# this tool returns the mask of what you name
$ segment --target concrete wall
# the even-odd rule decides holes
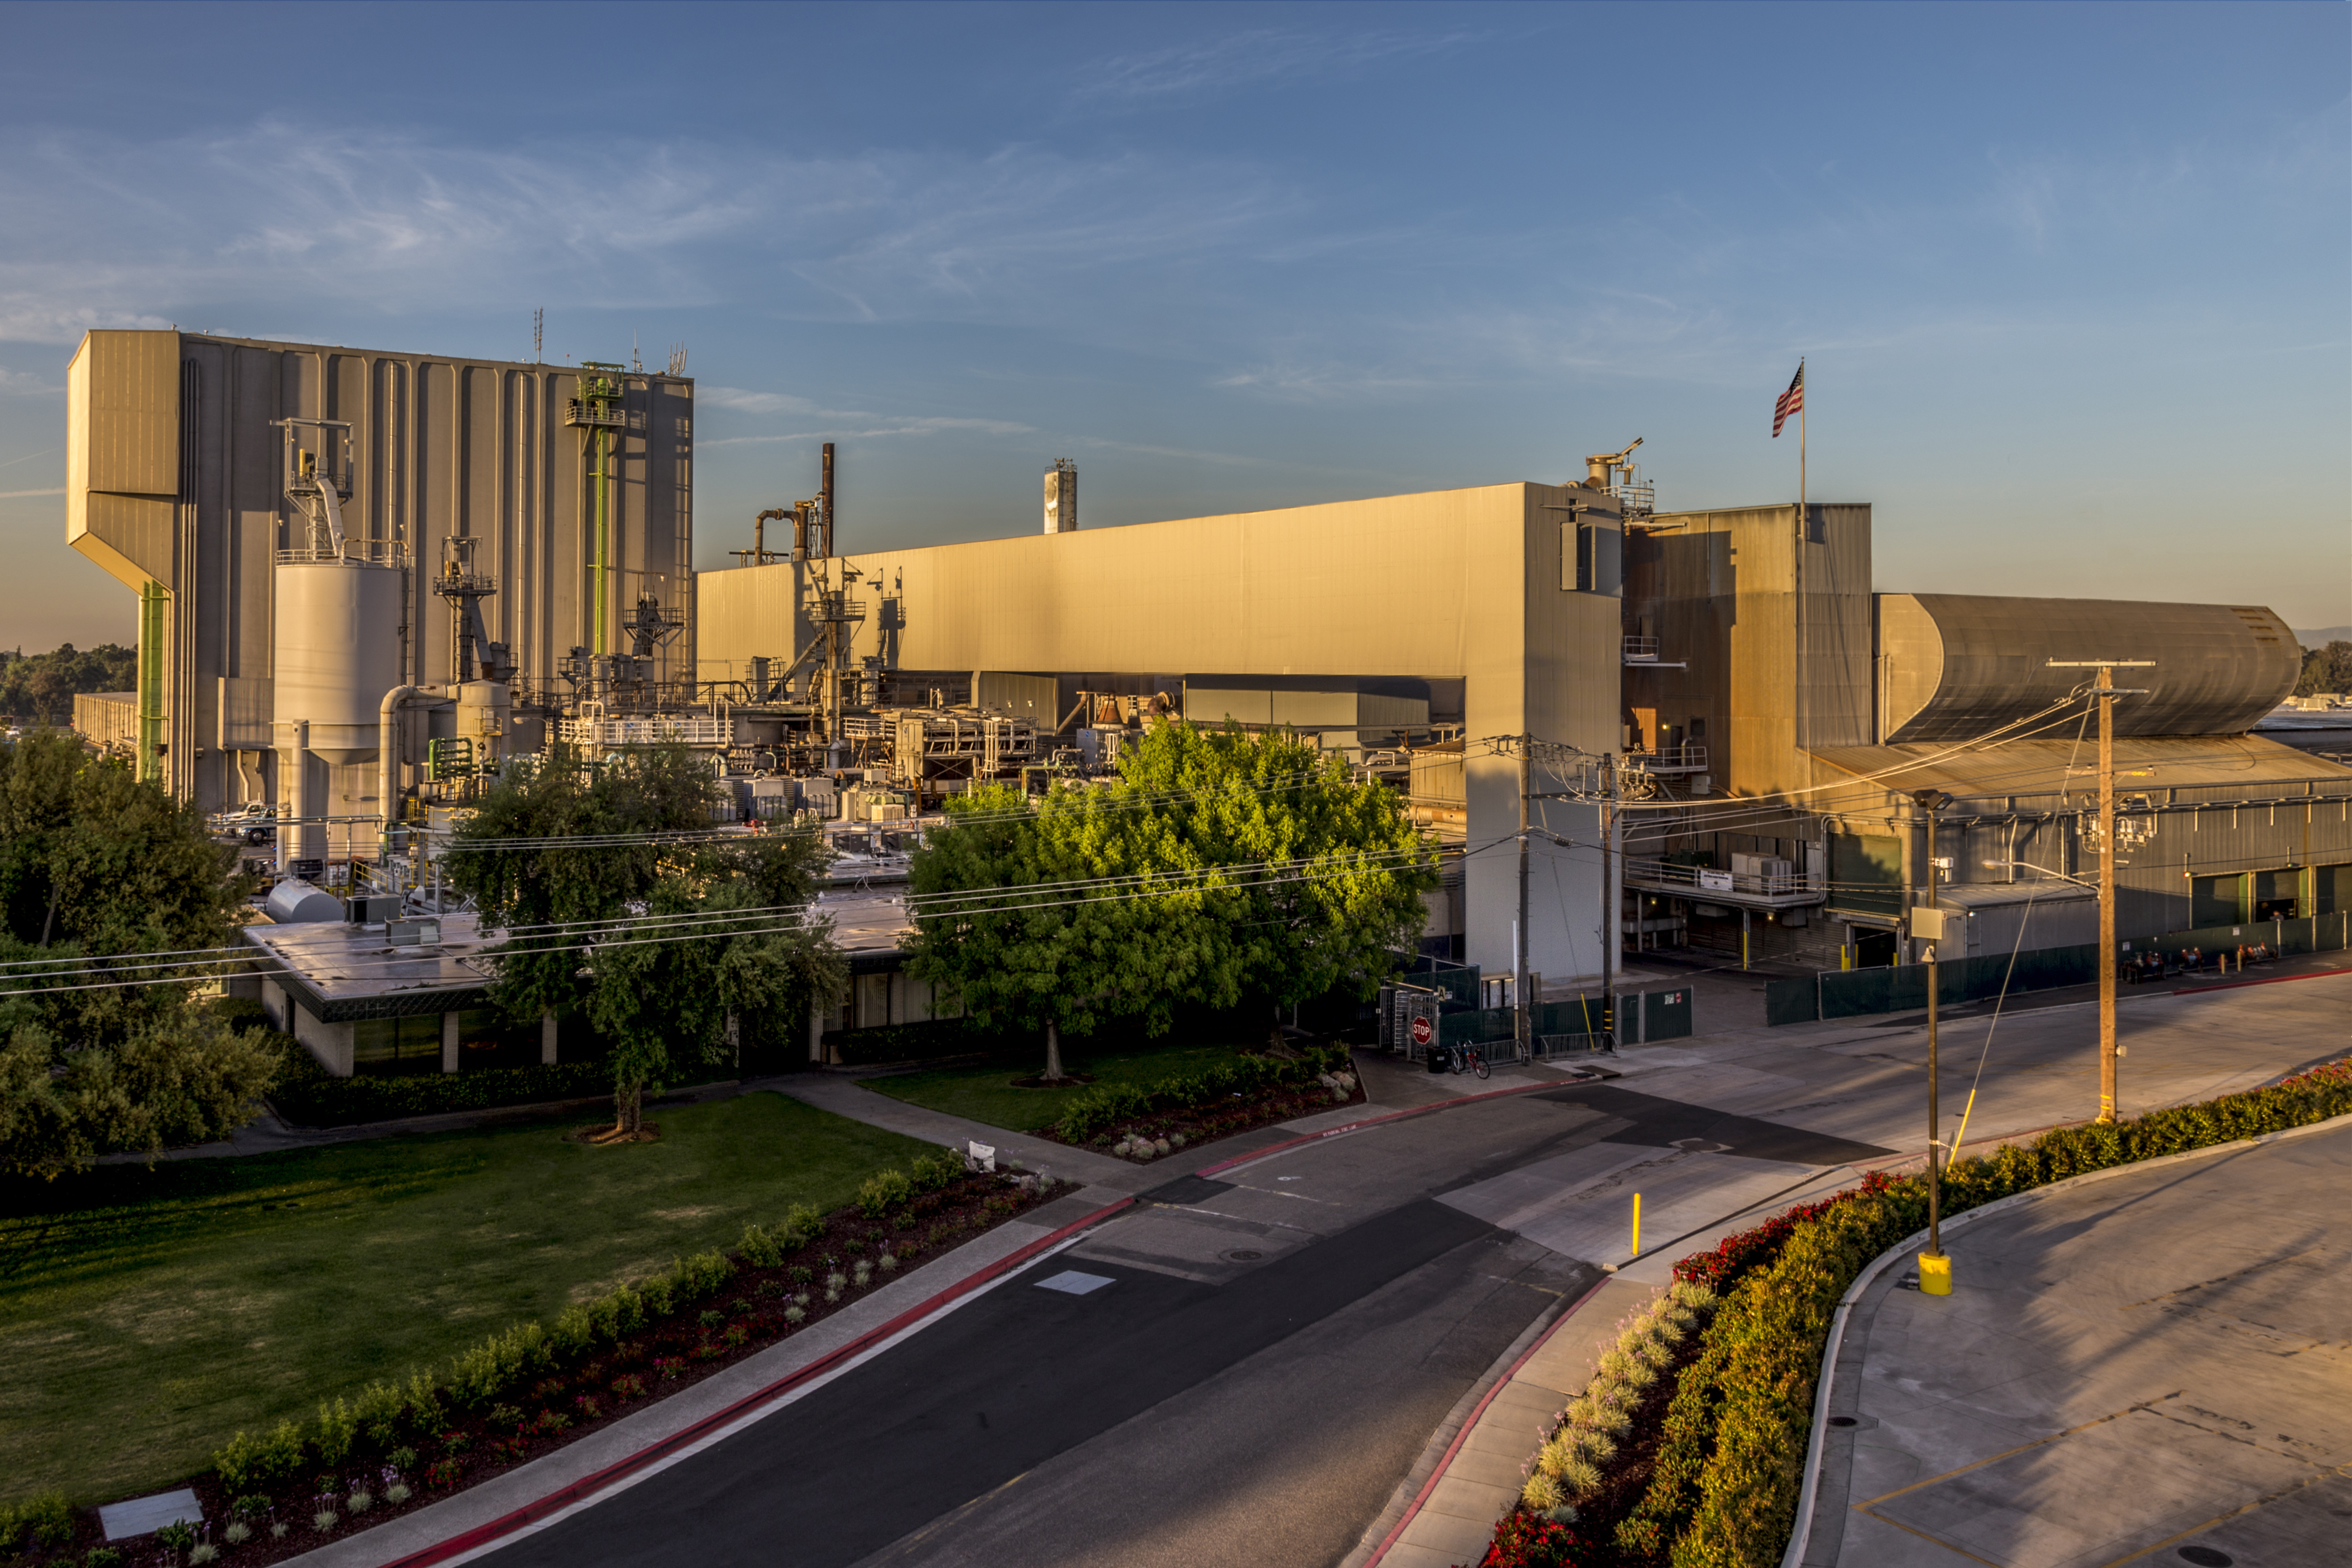
[[[1464,721],[1473,739],[1528,733],[1599,752],[1615,749],[1620,599],[1562,587],[1562,526],[1617,523],[1613,505],[1588,489],[1517,483],[1293,509],[853,555],[858,597],[897,601],[859,626],[852,654],[882,653],[893,668],[910,670],[1121,671],[1157,676],[1397,678],[1464,683]],[[707,572],[698,582],[703,678],[739,676],[754,655],[788,662],[813,635],[801,599],[818,576],[841,581],[842,561]],[[1601,948],[1597,858],[1543,846],[1531,873],[1531,967],[1557,979],[1598,973]],[[1506,846],[1470,856],[1465,921],[1470,961],[1507,968],[1517,897],[1516,860]],[[1474,852],[1517,830],[1517,763],[1474,744],[1467,758],[1468,844]],[[1549,802],[1540,813],[1557,833],[1591,842],[1592,811]],[[1556,790],[1569,781],[1539,768],[1535,787]]]
[[[68,541],[132,590],[151,579],[168,591],[165,775],[174,791],[214,809],[252,795],[238,784],[237,752],[277,799],[276,757],[268,752],[273,565],[291,509],[281,495],[282,435],[269,421],[293,416],[353,425],[353,496],[343,507],[347,532],[358,539],[404,541],[413,560],[401,661],[406,681],[444,681],[453,677],[449,612],[426,582],[449,535],[478,537],[477,569],[499,578],[500,592],[482,606],[491,637],[511,645],[525,683],[550,684],[568,650],[590,643],[590,529],[580,436],[562,422],[578,377],[572,369],[160,331],[96,331],[87,334],[68,371]],[[632,426],[617,445],[611,619],[615,626],[644,584],[657,583],[664,604],[691,612],[692,383],[658,374],[625,377]],[[682,676],[695,668],[691,618],[671,665]]]

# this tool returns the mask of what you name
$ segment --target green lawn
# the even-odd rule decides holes
[[[919,1106],[1014,1131],[1034,1131],[1049,1126],[1060,1117],[1065,1102],[1085,1089],[1049,1089],[1014,1087],[1016,1079],[1034,1078],[1043,1068],[1042,1049],[1034,1058],[987,1066],[944,1069],[866,1080],[865,1087]],[[1118,1083],[1146,1084],[1223,1065],[1235,1059],[1237,1049],[1229,1043],[1086,1056],[1065,1052],[1065,1071],[1092,1075],[1097,1086]]]
[[[658,1109],[659,1142],[598,1149],[563,1142],[557,1125],[367,1142],[267,1156],[107,1167],[30,1196],[50,1208],[0,1221],[0,1500],[18,1500],[53,1486],[87,1503],[162,1488],[203,1467],[231,1432],[310,1415],[318,1399],[437,1360],[521,1319],[541,1319],[690,1251],[735,1242],[746,1219],[776,1220],[794,1201],[837,1207],[877,1168],[904,1163],[926,1146],[768,1092],[708,1104]]]

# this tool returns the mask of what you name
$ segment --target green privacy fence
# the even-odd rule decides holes
[[[1830,972],[1768,983],[1766,1003],[1768,1026],[1922,1009],[1927,1005],[1927,965]],[[2098,944],[2089,943],[2023,951],[2014,956],[1997,952],[1937,965],[1938,1004],[1949,1005],[1993,996],[2003,991],[2023,992],[2093,983],[2097,977]],[[2198,949],[2207,957],[2261,942],[2281,956],[2352,947],[2352,910],[2316,916],[2204,927],[2119,943],[2118,961],[2152,950],[2174,961],[2184,950]]]
[[[1691,989],[1682,987],[1642,993],[1621,993],[1617,998],[1619,1013],[1613,1036],[1619,1043],[1648,1042],[1688,1037],[1693,1031]],[[1596,994],[1540,1005],[1531,1009],[1531,1032],[1538,1037],[1567,1037],[1597,1036],[1604,1033],[1602,997]],[[1444,1046],[1461,1043],[1489,1044],[1516,1038],[1516,1013],[1509,1007],[1448,1012],[1439,1019],[1439,1038]]]

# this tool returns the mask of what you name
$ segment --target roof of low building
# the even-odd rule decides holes
[[[1825,811],[1851,805],[1864,794],[1875,804],[1888,795],[1902,796],[1922,790],[1938,790],[1963,803],[1991,802],[1997,809],[2059,809],[2067,795],[2077,807],[2096,784],[2097,745],[2094,734],[2013,741],[1964,750],[1933,742],[1811,748],[1810,754],[1832,770],[1853,777],[1853,788],[1838,788],[1832,773],[1808,803]],[[2352,794],[2352,770],[2255,735],[2117,738],[2113,742],[2119,795],[2174,792],[2173,804],[2185,805]]]

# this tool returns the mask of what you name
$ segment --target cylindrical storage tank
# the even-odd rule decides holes
[[[2114,733],[2125,736],[2233,734],[2248,731],[2294,689],[2301,654],[2293,633],[2274,613],[2263,606],[1919,594],[1875,595],[1877,652],[1881,658],[1881,741],[1889,743],[1964,741],[2034,713],[2096,679],[2090,659],[2147,661],[2143,667],[2116,668],[2113,684],[2137,692],[2114,703]],[[2072,725],[2052,732],[2072,737]]]
[[[491,763],[505,754],[511,717],[511,689],[503,682],[478,680],[465,683],[458,688],[456,718],[456,736],[472,740],[477,764]]]
[[[264,913],[276,924],[317,923],[346,920],[348,910],[343,900],[300,879],[288,879],[273,887],[265,902]]]
[[[380,705],[385,692],[403,683],[401,630],[405,573],[401,567],[355,561],[283,562],[275,567],[276,602],[273,659],[275,718],[281,723],[309,721],[311,754],[337,764],[372,761],[378,755]]]

